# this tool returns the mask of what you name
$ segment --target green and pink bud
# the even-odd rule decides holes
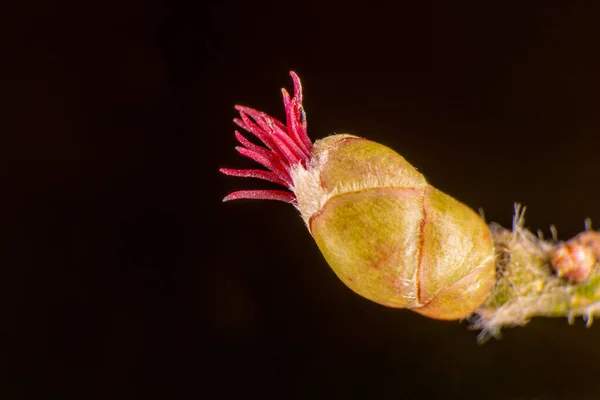
[[[559,245],[551,252],[551,263],[557,275],[570,281],[576,283],[584,282],[589,278],[600,257],[600,233],[592,231],[585,231],[565,243]]]
[[[493,239],[487,225],[479,215],[467,206],[429,185],[423,175],[397,153],[385,146],[353,135],[336,134],[312,143],[307,134],[306,118],[302,105],[302,90],[299,78],[292,72],[294,84],[294,98],[283,89],[286,124],[258,111],[244,107],[236,107],[242,116],[234,122],[262,142],[266,147],[255,145],[236,131],[236,138],[243,145],[236,150],[264,166],[268,170],[248,170],[220,169],[227,175],[264,179],[284,186],[288,190],[260,190],[238,191],[226,196],[224,201],[244,198],[279,200],[293,204],[299,211],[310,232],[331,268],[346,285],[361,296],[385,306],[410,309],[430,318],[449,320],[460,319],[469,315],[486,300],[495,281],[495,263]]]

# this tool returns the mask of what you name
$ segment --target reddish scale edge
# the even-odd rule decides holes
[[[292,99],[286,90],[282,89],[283,101],[286,114],[286,125],[263,112],[246,107],[237,105],[235,109],[240,112],[240,117],[233,120],[239,127],[252,134],[266,146],[264,147],[252,143],[237,131],[235,131],[236,138],[242,146],[235,147],[238,152],[264,166],[268,170],[220,168],[220,172],[230,176],[261,179],[287,187],[290,191],[276,190],[244,190],[236,191],[226,196],[223,201],[242,199],[253,199],[276,200],[295,204],[296,198],[293,192],[293,182],[290,172],[292,167],[299,163],[304,166],[311,157],[312,143],[307,134],[306,116],[302,104],[302,88],[300,80],[296,73],[290,72],[294,87],[294,95]]]

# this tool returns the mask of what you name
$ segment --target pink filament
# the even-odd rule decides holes
[[[224,202],[227,201],[239,199],[249,199],[272,200],[276,200],[281,201],[292,204],[295,200],[295,195],[291,192],[279,190],[240,190],[232,193],[226,196],[223,200]]]
[[[223,201],[239,199],[262,199],[283,201],[289,203],[294,203],[293,182],[291,175],[291,169],[298,164],[305,166],[311,155],[312,143],[308,137],[306,118],[302,104],[302,86],[299,78],[292,70],[291,74],[294,86],[294,95],[292,99],[286,90],[282,89],[287,125],[264,113],[248,107],[240,106],[235,107],[240,113],[240,117],[233,120],[241,128],[252,134],[263,143],[264,147],[252,143],[235,130],[235,136],[242,146],[235,147],[238,152],[264,166],[268,170],[221,168],[220,172],[232,176],[263,179],[286,187],[291,191],[273,190],[243,190],[234,192],[225,197]]]

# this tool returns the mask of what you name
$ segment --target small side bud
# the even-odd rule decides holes
[[[570,281],[575,283],[579,283],[588,279],[600,257],[600,234],[596,232],[584,232],[567,242],[559,245],[551,252],[551,263],[557,275]]]

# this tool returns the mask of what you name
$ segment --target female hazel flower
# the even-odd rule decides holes
[[[284,186],[289,190],[248,190],[236,191],[225,197],[224,201],[247,198],[277,200],[293,204],[297,208],[326,260],[338,277],[355,292],[368,299],[389,307],[406,308],[431,318],[449,320],[460,319],[469,315],[487,299],[495,280],[495,261],[493,240],[488,227],[479,215],[462,203],[432,187],[418,171],[401,156],[385,146],[353,135],[336,134],[312,143],[307,134],[306,118],[302,104],[302,87],[297,74],[290,72],[295,87],[293,99],[283,88],[283,99],[286,115],[285,124],[259,111],[237,105],[241,117],[234,120],[237,125],[264,143],[265,147],[254,144],[236,131],[235,135],[242,146],[235,148],[238,152],[262,165],[268,170],[242,169],[220,169],[226,175],[264,179]]]

